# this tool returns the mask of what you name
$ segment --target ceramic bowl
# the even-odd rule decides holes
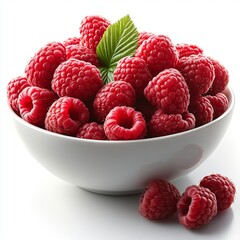
[[[220,143],[229,125],[232,115],[234,107],[234,95],[231,89],[227,89],[226,94],[229,100],[229,106],[226,112],[218,118],[207,124],[189,131],[162,137],[148,139],[124,141],[106,141],[81,139],[53,133],[34,126],[24,121],[12,111],[11,112],[17,130],[23,142],[32,156],[42,165],[53,174],[65,181],[90,191],[106,194],[129,194],[142,191],[148,181],[153,178],[164,178],[171,181],[187,174],[194,170],[210,156]]]

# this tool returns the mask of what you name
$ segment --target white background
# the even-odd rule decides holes
[[[240,233],[239,223],[240,219],[240,184],[239,175],[240,169],[237,164],[239,160],[239,130],[240,116],[239,112],[240,68],[240,37],[239,33],[240,13],[240,1],[229,0],[223,1],[218,0],[200,1],[188,0],[147,1],[131,0],[91,1],[57,0],[26,1],[2,0],[0,4],[0,125],[0,240],[7,240],[36,240],[117,239],[209,239],[229,239],[234,240],[239,239]],[[95,14],[99,14],[114,22],[129,13],[139,31],[145,31],[168,35],[174,43],[191,43],[196,44],[203,48],[206,55],[214,57],[224,64],[230,73],[230,85],[234,90],[236,97],[235,112],[230,126],[223,140],[213,154],[197,169],[180,180],[174,182],[182,193],[188,185],[198,183],[201,178],[212,173],[219,173],[229,177],[236,184],[237,192],[235,201],[231,208],[214,218],[210,224],[198,230],[188,230],[179,224],[175,218],[157,222],[151,222],[145,219],[137,212],[139,195],[125,196],[105,196],[91,193],[71,185],[55,177],[42,167],[28,154],[16,132],[10,117],[6,103],[6,85],[13,78],[23,73],[25,66],[34,53],[41,47],[51,41],[62,41],[70,37],[77,36],[80,23],[83,17]]]

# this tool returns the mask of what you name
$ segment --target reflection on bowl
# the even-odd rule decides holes
[[[234,95],[231,89],[227,89],[225,93],[229,100],[229,106],[226,112],[218,118],[207,124],[189,131],[162,137],[147,139],[124,141],[105,141],[82,139],[56,134],[31,125],[23,120],[12,111],[11,112],[17,130],[21,138],[31,155],[41,164],[52,173],[58,177],[70,183],[91,191],[107,194],[128,194],[142,191],[149,179],[157,177],[172,180],[188,174],[206,160],[219,144],[223,137],[229,125],[232,115],[234,107]]]

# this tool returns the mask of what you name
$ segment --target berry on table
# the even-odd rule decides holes
[[[219,174],[212,174],[208,176],[206,176],[201,180],[200,185],[201,186],[207,188],[216,195],[217,203],[218,211],[222,211],[230,207],[234,200],[236,190],[235,186],[232,181],[228,178]]]
[[[177,209],[176,205],[180,197],[180,193],[176,187],[174,185],[167,181],[162,179],[156,179],[149,181],[149,182],[146,187],[140,198],[139,208],[138,208],[141,215],[150,220],[158,220],[167,218],[175,214]]]
[[[179,222],[185,226],[187,228],[198,228],[205,224],[209,223],[212,219],[217,213],[217,200],[215,194],[212,192],[207,188],[200,186],[192,185],[187,188],[180,198],[177,203],[177,209]]]

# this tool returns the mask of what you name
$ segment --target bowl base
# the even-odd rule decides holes
[[[103,195],[113,195],[115,196],[120,195],[118,196],[123,195],[121,196],[126,195],[132,195],[139,194],[143,192],[143,189],[134,190],[124,191],[110,191],[98,190],[86,188],[80,187],[80,188],[85,190],[89,192],[95,193]]]

